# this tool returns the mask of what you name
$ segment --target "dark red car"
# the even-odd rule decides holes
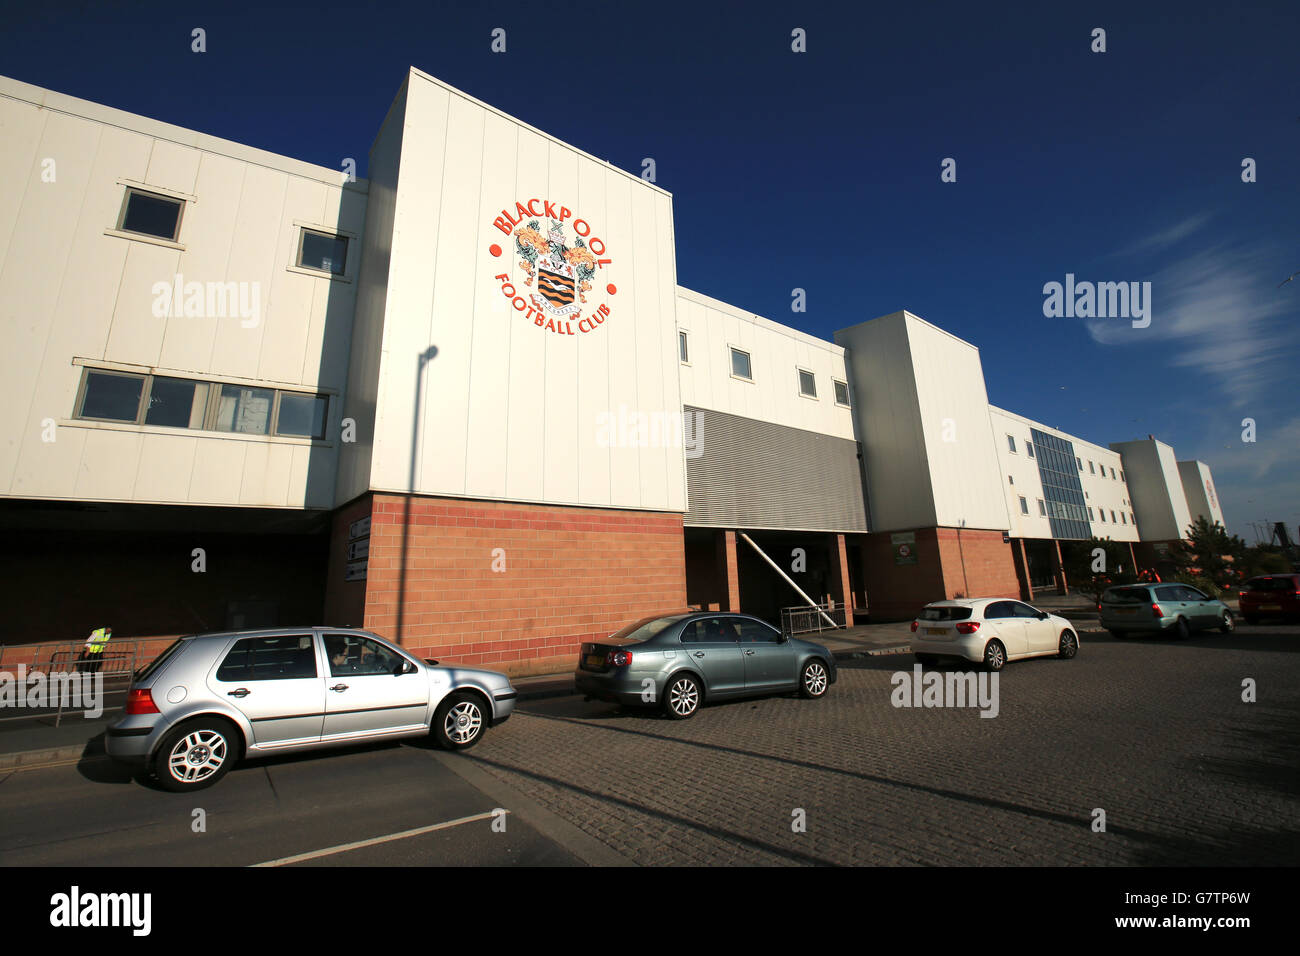
[[[1239,596],[1239,614],[1249,623],[1253,624],[1266,617],[1300,617],[1300,574],[1289,573],[1264,575],[1253,578],[1241,585]]]

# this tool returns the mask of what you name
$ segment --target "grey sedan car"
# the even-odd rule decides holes
[[[746,615],[711,612],[696,612],[641,619],[600,642],[582,644],[574,681],[577,690],[588,697],[630,705],[656,705],[671,719],[689,719],[704,701],[795,691],[810,699],[821,698],[838,677],[833,655],[822,645],[787,637],[762,620]]]
[[[441,665],[419,659],[370,632],[343,628],[310,627],[202,634],[179,639],[133,678],[124,716],[106,730],[106,750],[111,757],[151,773],[166,790],[192,791],[214,784],[241,758],[428,735],[442,747],[459,750],[474,746],[488,728],[508,719],[518,696],[505,675],[493,671]]]

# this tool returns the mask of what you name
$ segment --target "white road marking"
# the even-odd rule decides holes
[[[360,841],[325,848],[318,850],[256,864],[252,867],[273,867],[282,866],[402,839],[450,828],[473,822],[491,819],[497,815],[493,811],[436,824]]]

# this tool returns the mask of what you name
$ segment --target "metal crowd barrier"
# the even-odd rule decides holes
[[[835,628],[843,628],[848,626],[848,604],[835,605],[832,601],[822,605],[806,605],[781,609],[782,632],[789,638],[803,633],[821,632]],[[833,626],[827,621],[826,616],[835,622]]]
[[[101,654],[82,656],[84,642],[65,642],[18,645],[0,645],[0,670],[14,676],[18,665],[24,665],[28,673],[41,672],[48,674],[101,674],[105,682],[122,685],[104,689],[103,697],[126,695],[133,675],[143,662],[140,651],[146,640],[124,640],[108,646]],[[54,714],[56,726],[60,726],[66,695],[59,693],[57,705],[40,714],[26,713],[14,716],[0,717],[0,722],[34,719]],[[103,708],[105,713],[125,707],[124,698],[121,705]]]

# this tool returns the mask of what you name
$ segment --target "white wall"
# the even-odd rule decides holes
[[[0,78],[0,123],[5,139],[0,161],[0,315],[7,345],[0,353],[0,398],[14,417],[0,442],[0,494],[19,497],[142,502],[329,508],[333,502],[337,438],[353,308],[354,283],[292,271],[300,221],[361,234],[365,209],[364,183],[344,189],[343,174]],[[304,387],[331,395],[330,424],[327,442],[72,421],[82,364],[235,383]],[[154,285],[179,273],[188,281],[260,284],[260,321],[246,328],[241,318],[160,318],[153,316]],[[116,226],[124,195],[121,179],[188,197],[177,247],[105,234]],[[56,441],[42,441],[43,421],[57,421]],[[358,262],[354,248],[349,255],[352,279]]]
[[[1169,541],[1183,538],[1191,522],[1191,518],[1173,450],[1170,446],[1153,439],[1110,443],[1110,448],[1121,455],[1137,518],[1142,541]]]
[[[688,335],[688,362],[679,362],[682,404],[854,440],[852,407],[837,404],[833,382],[849,383],[843,348],[693,291],[677,287],[677,328]],[[732,376],[731,350],[733,346],[750,354],[752,382]],[[798,369],[813,372],[817,394],[814,399],[800,394]]]
[[[1195,459],[1177,463],[1181,483],[1192,520],[1203,516],[1212,525],[1217,522],[1223,525],[1224,519],[1217,493],[1214,488],[1209,466]]]
[[[610,433],[602,413],[680,418],[675,322],[675,277],[671,198],[667,193],[548,136],[413,69],[408,80],[386,302],[370,484],[374,489],[533,502],[686,511],[684,456],[680,442],[650,448]],[[573,211],[566,221],[566,243],[574,244],[573,222],[580,217],[603,242],[609,265],[597,271],[583,317],[605,304],[611,315],[593,331],[564,335],[542,329],[511,307],[495,275],[506,274],[519,294],[530,295],[512,237],[492,224],[503,211],[534,199]]]

